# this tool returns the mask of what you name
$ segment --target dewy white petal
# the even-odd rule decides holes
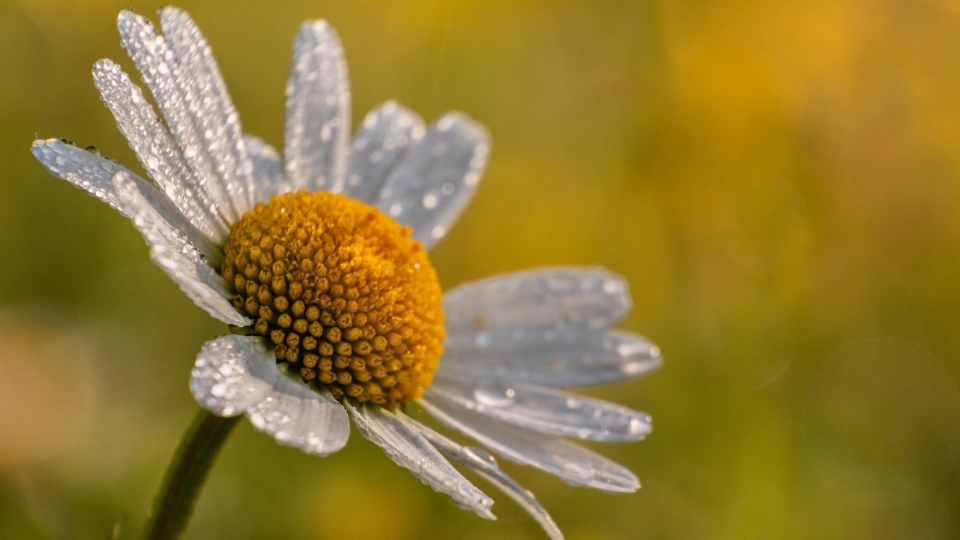
[[[413,145],[387,178],[375,204],[381,211],[413,229],[412,237],[423,242],[426,250],[446,235],[475,192],[486,165],[490,147],[489,136],[484,127],[460,113],[447,113],[431,126],[422,139]]]
[[[182,75],[193,81],[195,91],[200,97],[197,119],[201,122],[204,144],[217,169],[217,176],[223,180],[226,191],[237,213],[241,215],[252,208],[255,204],[253,166],[247,152],[238,114],[229,94],[211,50],[200,30],[187,13],[175,7],[165,7],[160,10],[161,26],[167,42],[177,58]]]
[[[122,207],[112,180],[113,176],[119,172],[123,172],[139,185],[143,194],[154,209],[164,215],[165,219],[193,244],[213,263],[217,263],[222,255],[219,248],[214,245],[181,214],[164,195],[140,177],[115,162],[57,139],[35,140],[32,149],[34,154],[54,175],[67,180],[90,193],[130,217],[129,213]]]
[[[153,186],[138,177],[134,177],[140,194],[166,223],[174,229],[187,241],[189,246],[196,250],[205,258],[204,262],[208,266],[214,268],[218,267],[222,261],[223,254],[219,246],[212,244],[204,235],[194,228],[187,218],[181,213],[165,195]]]
[[[422,399],[418,402],[432,415],[445,424],[475,439],[484,446],[512,461],[536,467],[557,476],[569,484],[590,487],[609,492],[633,492],[641,486],[633,473],[624,467],[602,456],[575,444],[560,438],[535,432],[499,421],[469,410],[451,401],[436,395],[428,399]]]
[[[484,450],[476,447],[464,447],[429,428],[411,419],[407,421],[424,435],[430,443],[449,459],[453,459],[469,467],[475,472],[498,488],[511,498],[534,518],[552,540],[563,540],[564,536],[550,515],[535,498],[533,493],[523,487],[500,469],[494,457]],[[398,413],[399,418],[407,418],[402,413]]]
[[[131,218],[135,226],[143,235],[150,248],[151,259],[174,280],[185,294],[199,306],[216,318],[228,324],[243,326],[251,324],[251,320],[239,314],[229,302],[224,282],[202,258],[196,249],[151,203],[145,195],[152,187],[144,182],[138,185],[134,176],[125,171],[119,171],[112,179],[121,207]]]
[[[553,435],[606,442],[637,441],[649,434],[652,428],[650,416],[613,403],[560,391],[527,385],[490,382],[462,381],[438,378],[425,393],[426,397],[437,395],[455,402],[473,411],[525,428]]]
[[[409,147],[423,137],[425,130],[422,119],[417,115],[393,101],[388,101],[367,114],[351,145],[346,178],[343,188],[345,194],[355,199],[372,204],[376,200],[387,177],[406,153]]]
[[[278,193],[284,181],[283,168],[279,152],[261,138],[247,134],[244,139],[248,154],[253,164],[255,190],[254,197],[255,203],[265,203],[274,195]]]
[[[151,22],[125,9],[118,17],[118,27],[123,45],[140,72],[144,81],[150,89],[188,164],[203,187],[211,196],[217,210],[229,224],[239,219],[241,206],[235,205],[233,201],[242,201],[248,199],[242,192],[243,186],[230,181],[233,171],[227,171],[217,161],[221,149],[230,142],[218,134],[210,119],[203,116],[206,112],[201,105],[203,97],[192,74],[183,72],[178,63],[178,59],[166,40],[159,36]],[[229,188],[237,188],[232,193]]]
[[[551,331],[502,332],[481,332],[450,335],[444,345],[445,352],[435,375],[466,380],[494,380],[557,387],[573,387],[598,385],[630,379],[649,373],[661,365],[660,349],[646,338],[624,331],[592,332],[560,334]]]
[[[489,519],[496,519],[489,509],[494,502],[462,476],[429,442],[413,425],[413,421],[405,417],[399,417],[390,412],[379,407],[369,407],[364,405],[357,408],[348,403],[344,405],[349,410],[358,428],[363,436],[381,447],[394,462],[408,469],[423,482],[439,492],[447,494],[457,505],[474,511],[477,515]]]
[[[190,386],[191,392],[199,405],[218,415],[227,417],[241,414],[247,409],[263,401],[272,390],[279,375],[273,354],[267,350],[261,337],[232,335],[218,337],[206,342],[198,356],[191,374]]]
[[[274,437],[279,443],[297,448],[309,454],[324,456],[337,452],[345,446],[349,436],[349,419],[344,408],[327,393],[312,389],[288,375],[282,374],[277,379],[273,389],[265,399],[247,410],[247,415],[255,428]]]
[[[96,63],[93,72],[95,83],[105,103],[115,118],[119,128],[138,157],[145,170],[196,228],[203,232],[208,239],[218,244],[223,244],[230,228],[216,210],[209,195],[203,188],[184,158],[173,137],[157,116],[152,106],[144,97],[142,92],[114,62],[104,59]]]
[[[561,332],[578,329],[598,330],[608,328],[623,318],[630,310],[631,302],[626,282],[623,278],[600,268],[556,267],[500,275],[461,285],[444,294],[445,326],[450,334],[505,329],[533,330],[546,329]]]
[[[346,166],[348,136],[350,128],[350,94],[347,67],[338,35],[324,20],[304,22],[295,38],[293,56],[286,91],[286,117],[284,149],[287,183],[288,190],[306,189],[313,192],[325,189],[339,192]]]
[[[114,186],[111,181],[113,175],[122,170],[133,174],[119,164],[57,139],[38,140],[33,141],[31,150],[35,156],[52,174],[71,183],[125,214],[119,203]]]

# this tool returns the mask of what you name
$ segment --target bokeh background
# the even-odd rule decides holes
[[[644,443],[597,447],[637,472],[645,486],[636,494],[617,496],[568,487],[542,473],[505,464],[506,469],[535,491],[571,539],[953,539],[960,533],[960,0],[850,0],[396,1],[183,1],[213,46],[246,129],[282,147],[283,93],[293,35],[302,19],[326,17],[342,36],[351,73],[354,124],[373,106],[394,97],[431,120],[449,109],[461,109],[488,126],[494,139],[490,165],[475,201],[433,257],[445,288],[489,274],[542,265],[603,265],[628,277],[636,307],[622,327],[647,335],[663,348],[663,369],[641,380],[588,391],[652,413],[655,431]],[[49,539],[136,537],[165,466],[196,407],[187,389],[187,375],[201,343],[226,329],[190,303],[150,260],[139,234],[111,209],[45,172],[28,151],[32,138],[65,137],[140,169],[91,82],[92,62],[107,56],[132,70],[115,34],[115,16],[123,6],[153,16],[155,1],[0,0],[0,538]],[[226,447],[200,500],[188,539],[426,539],[543,538],[537,527],[505,497],[497,496],[498,523],[479,520],[421,484],[355,433],[345,451],[321,460],[278,445],[243,422]]]

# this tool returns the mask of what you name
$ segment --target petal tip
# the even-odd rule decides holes
[[[313,32],[320,33],[325,32],[332,28],[328,22],[324,19],[311,19],[304,21],[301,25],[301,30],[304,31],[308,30]]]
[[[137,21],[139,17],[131,8],[125,8],[119,12],[117,19],[118,27],[122,31],[130,25]]]
[[[43,148],[48,148],[52,143],[50,142],[56,139],[35,139],[31,144],[31,150],[38,159],[42,156],[39,155]]]
[[[105,58],[96,61],[93,65],[93,70],[95,74],[98,71],[102,71],[109,70],[115,67],[116,65],[112,60]]]
[[[189,17],[189,15],[186,11],[179,7],[170,5],[162,6],[156,10],[161,17],[166,16]]]

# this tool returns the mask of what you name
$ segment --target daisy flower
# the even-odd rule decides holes
[[[426,252],[445,235],[475,192],[487,161],[489,142],[485,129],[461,113],[448,113],[427,127],[417,115],[391,101],[368,114],[351,141],[349,85],[343,51],[335,31],[324,21],[305,22],[297,32],[287,88],[283,158],[265,141],[244,133],[208,44],[189,15],[177,8],[160,10],[161,33],[144,17],[124,10],[117,20],[122,42],[158,105],[163,120],[124,71],[109,59],[95,63],[94,82],[152,182],[110,160],[57,139],[35,141],[32,152],[52,173],[84,189],[129,217],[148,243],[152,258],[200,308],[231,327],[232,333],[206,342],[196,360],[189,387],[200,406],[223,418],[246,414],[254,427],[283,443],[320,456],[339,451],[347,442],[351,417],[361,434],[435,490],[490,520],[493,500],[474,486],[447,461],[456,460],[492,483],[528,511],[554,539],[563,535],[533,495],[505,474],[486,450],[459,444],[407,415],[407,403],[414,402],[436,419],[506,459],[542,469],[570,484],[614,492],[632,492],[640,486],[634,473],[567,438],[595,441],[635,441],[651,432],[650,416],[618,405],[556,389],[596,385],[637,377],[659,366],[659,350],[642,336],[610,329],[628,313],[631,304],[625,280],[602,269],[562,267],[507,274],[460,286],[443,294]]]

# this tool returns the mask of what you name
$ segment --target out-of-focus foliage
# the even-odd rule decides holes
[[[682,1],[528,2],[463,0],[242,2],[182,2],[208,35],[247,130],[281,147],[284,87],[292,37],[302,19],[324,17],[340,31],[351,71],[355,122],[376,104],[394,97],[430,119],[449,109],[462,109],[491,128],[494,145],[489,168],[476,200],[433,257],[445,287],[498,272],[540,265],[599,264],[628,276],[637,306],[623,327],[648,335],[664,350],[665,368],[645,379],[591,392],[654,414],[655,433],[641,444],[597,446],[638,473],[645,486],[634,495],[616,496],[567,487],[528,468],[506,466],[544,501],[571,539],[657,538],[944,539],[960,537],[960,36],[960,1]],[[124,537],[135,538],[168,459],[196,407],[186,387],[190,366],[203,341],[226,330],[190,303],[154,265],[136,231],[114,211],[45,172],[28,151],[33,137],[65,137],[136,168],[136,162],[94,89],[89,70],[98,58],[111,57],[132,71],[115,34],[114,17],[124,6],[152,16],[155,1],[0,0],[0,538],[104,538],[124,514]],[[490,524],[454,507],[355,434],[345,451],[322,460],[279,446],[243,423],[223,452],[202,497],[187,538],[296,539],[541,538],[538,528],[502,495],[494,508],[502,520]]]

